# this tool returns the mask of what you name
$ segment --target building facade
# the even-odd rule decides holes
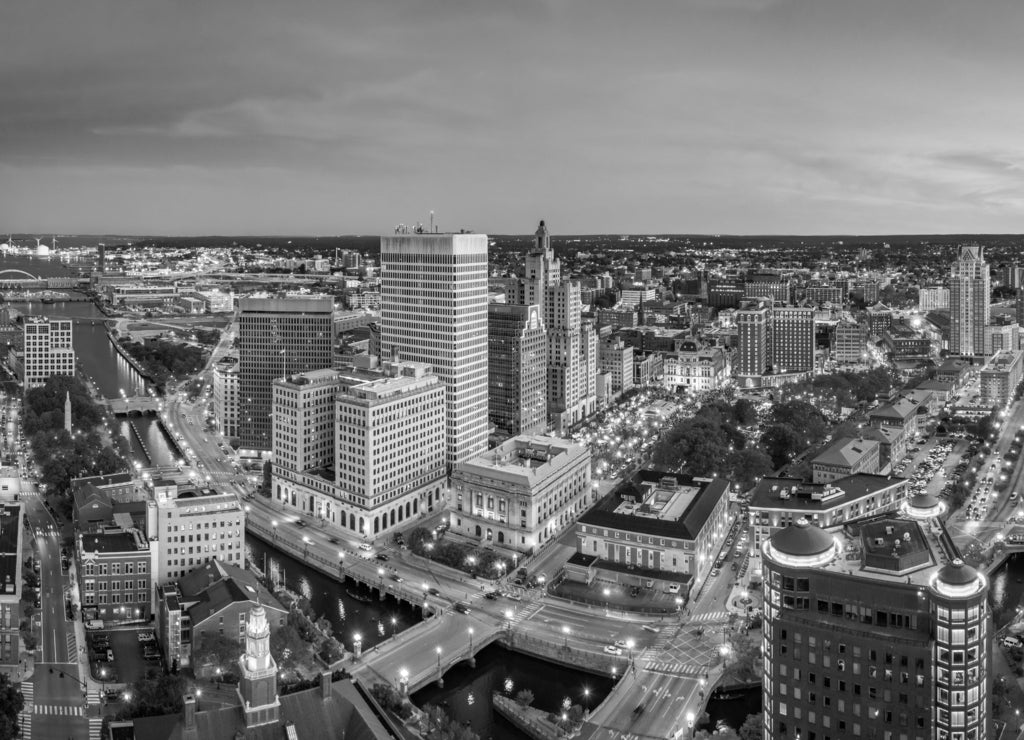
[[[936,310],[945,310],[950,308],[950,291],[948,287],[938,286],[933,287],[923,287],[919,289],[919,294],[918,307],[921,312],[926,312]]]
[[[612,394],[617,395],[630,390],[633,386],[633,347],[625,344],[621,339],[615,338],[600,342],[598,349],[598,364],[597,368],[599,373],[608,373],[612,380]]]
[[[680,343],[678,350],[664,354],[663,382],[666,388],[676,391],[687,391],[698,392],[718,389],[724,387],[729,382],[729,367],[726,354],[721,347],[701,347],[694,341]]]
[[[990,320],[990,268],[985,259],[983,246],[973,244],[960,246],[957,259],[951,269],[950,292],[950,337],[949,348],[951,354],[963,356],[981,355],[984,350],[984,330]]]
[[[859,473],[877,474],[880,468],[880,445],[877,441],[844,437],[834,441],[824,450],[811,460],[812,476],[813,483],[826,483]]]
[[[71,319],[52,319],[44,317],[25,316],[24,320],[23,333],[24,346],[23,355],[23,379],[25,389],[42,386],[49,377],[56,375],[75,376],[75,353],[72,342],[73,326]]]
[[[1020,385],[1024,371],[1024,351],[1016,350],[1006,350],[996,353],[985,365],[981,371],[980,384],[983,401],[987,404],[1000,405],[1005,405],[1011,402],[1017,389]]]
[[[213,372],[213,389],[214,415],[221,435],[226,439],[238,437],[239,387],[239,379],[238,354],[234,353],[225,357],[215,364]]]
[[[406,525],[407,521],[442,506],[445,473],[445,434],[446,390],[427,364],[412,362],[387,363],[378,368],[369,360],[365,369],[352,367],[304,374],[311,389],[307,394],[307,408],[303,414],[292,413],[291,405],[298,401],[291,387],[305,387],[301,376],[278,382],[275,387],[275,442],[300,449],[297,441],[319,434],[325,444],[329,436],[321,429],[330,417],[333,446],[328,460],[319,443],[301,455],[286,449],[275,457],[272,475],[272,495],[279,503],[315,518],[325,526],[373,540]]]
[[[488,305],[488,376],[489,380],[488,407],[489,420],[501,432],[510,435],[543,433],[547,426],[547,336],[539,305],[530,306],[493,303]]]
[[[408,360],[429,365],[444,386],[446,397],[445,431],[446,449],[445,458],[449,469],[457,463],[486,449],[488,432],[488,237],[483,234],[439,234],[416,233],[387,235],[381,238],[381,355],[392,360]]]
[[[773,310],[771,318],[771,339],[770,346],[771,364],[777,373],[782,374],[810,371],[814,369],[815,347],[815,310],[809,307],[781,307]]]
[[[770,362],[769,346],[771,315],[771,307],[762,306],[737,310],[736,317],[738,332],[738,342],[733,371],[743,384],[745,378],[764,375]]]
[[[243,450],[270,451],[272,444],[272,380],[289,374],[331,367],[333,347],[333,299],[329,297],[304,298],[242,298],[239,302],[238,325],[239,368],[238,373],[239,423],[238,435]]]
[[[0,575],[4,585],[0,593],[0,672],[5,673],[15,682],[21,675],[21,602],[23,591],[23,511],[21,503],[15,501],[0,503]]]
[[[531,554],[543,544],[563,531],[583,512],[591,500],[591,454],[588,447],[552,437],[520,435],[478,456],[459,464],[452,473],[449,521],[452,530],[482,543]]]
[[[841,319],[837,324],[834,331],[833,360],[839,364],[862,364],[867,362],[867,342],[868,334],[867,327],[850,319]]]
[[[902,738],[909,740],[990,740],[991,735],[992,621],[986,597],[989,591],[987,578],[963,562],[939,518],[942,506],[929,496],[918,496],[898,514],[884,515],[827,531],[801,519],[764,542],[763,712],[765,738],[799,737],[826,740],[855,737]]]
[[[148,540],[140,530],[132,529],[83,534],[77,536],[77,557],[83,615],[117,623],[148,620],[151,613],[152,589],[152,552]]]

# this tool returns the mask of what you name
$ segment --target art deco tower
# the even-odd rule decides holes
[[[249,613],[245,636],[245,651],[239,659],[240,679],[238,689],[247,728],[277,722],[279,718],[280,703],[277,691],[277,665],[269,649],[270,628],[265,609],[258,603]]]

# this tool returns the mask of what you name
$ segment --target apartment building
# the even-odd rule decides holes
[[[76,357],[72,342],[73,326],[71,319],[52,319],[45,317],[24,316],[22,373],[25,390],[42,386],[49,377],[56,375],[74,376]]]

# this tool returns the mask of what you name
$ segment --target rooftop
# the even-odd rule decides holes
[[[694,478],[690,476],[674,475],[651,470],[642,470],[599,502],[579,519],[579,523],[683,539],[695,539],[704,526],[722,497],[727,495],[729,483],[723,479]]]
[[[148,545],[140,533],[128,531],[114,531],[116,532],[93,533],[81,535],[82,549],[84,553],[103,553],[136,552],[148,550]]]
[[[521,486],[530,487],[539,483],[582,457],[590,457],[589,448],[558,438],[539,435],[519,435],[508,440],[497,447],[457,464],[456,470],[462,474],[479,475],[506,480]]]
[[[756,486],[751,496],[750,505],[751,509],[781,509],[814,512],[830,510],[867,496],[905,485],[907,481],[903,477],[858,473],[826,483],[811,483],[795,478],[764,478]]]
[[[861,438],[843,437],[834,442],[812,460],[812,464],[852,466],[869,454],[878,446],[878,442]]]

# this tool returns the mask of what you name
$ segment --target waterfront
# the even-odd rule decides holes
[[[1008,623],[1015,616],[1017,608],[1021,606],[1024,598],[1024,553],[1018,553],[1011,556],[999,569],[992,573],[990,588],[990,602],[997,616],[995,625],[998,629]]]
[[[391,597],[381,601],[364,587],[361,591],[352,580],[339,581],[324,575],[256,538],[248,534],[246,542],[246,558],[276,582],[283,581],[288,589],[309,599],[315,613],[329,620],[337,638],[343,642],[347,650],[352,650],[353,634],[361,634],[363,650],[368,650],[382,641],[420,621],[420,612],[406,603],[399,603]],[[371,599],[362,602],[350,595],[350,591]]]
[[[534,693],[533,707],[550,712],[561,711],[565,698],[587,710],[594,708],[604,700],[614,685],[612,678],[584,673],[510,651],[498,645],[490,645],[478,653],[475,668],[463,661],[444,674],[444,689],[433,683],[412,695],[413,702],[421,708],[427,704],[442,705],[455,720],[468,723],[483,740],[521,740],[526,736],[499,716],[493,709],[491,700],[492,692],[498,691],[513,699],[520,690],[527,689]]]

